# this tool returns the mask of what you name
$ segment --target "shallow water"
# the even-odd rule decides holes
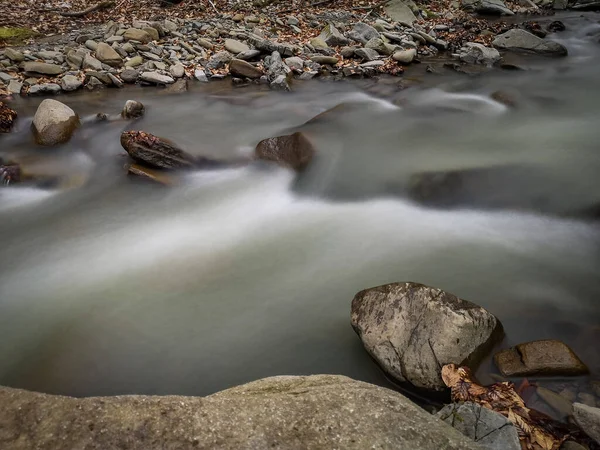
[[[70,143],[59,148],[36,148],[31,142],[29,123],[41,97],[15,101],[21,118],[15,133],[0,139],[1,153],[23,162],[30,172],[50,177],[63,176],[60,187],[13,187],[0,189],[2,256],[0,263],[0,384],[71,395],[131,393],[205,394],[260,377],[282,374],[339,373],[371,382],[387,383],[350,327],[350,303],[357,290],[393,281],[416,281],[442,288],[490,309],[504,323],[508,344],[543,338],[561,338],[575,347],[597,375],[597,350],[581,337],[600,324],[600,227],[585,213],[600,205],[600,154],[598,150],[600,46],[587,35],[598,31],[597,16],[565,20],[571,31],[559,36],[572,52],[567,60],[526,60],[534,67],[527,72],[490,73],[476,77],[452,74],[404,77],[413,87],[401,90],[396,79],[348,82],[314,82],[297,85],[293,94],[269,92],[257,87],[232,88],[230,82],[195,84],[185,96],[166,96],[153,89],[133,88],[60,97],[86,119],[98,112],[117,113],[126,99],[134,98],[146,104],[147,116],[136,122],[85,123]],[[318,148],[318,158],[299,178],[283,169],[260,165],[188,174],[172,189],[128,179],[122,167],[127,161],[118,139],[123,129],[139,129],[170,138],[194,154],[225,158],[246,155],[260,139],[300,128]],[[409,195],[411,179],[417,173],[465,170],[485,174],[465,183],[458,194],[436,206],[419,204]],[[491,99],[489,94],[500,89],[511,95],[519,106],[513,109]],[[316,115],[340,104],[346,105],[319,120],[306,123]]]

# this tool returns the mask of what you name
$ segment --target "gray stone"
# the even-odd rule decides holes
[[[160,36],[158,30],[153,27],[145,27],[141,30],[144,31],[150,36],[152,41],[156,41],[160,39]]]
[[[137,55],[125,62],[125,67],[137,67],[143,64],[144,60],[142,56],[138,55]]]
[[[369,40],[365,46],[365,48],[373,49],[379,53],[379,54],[388,56],[393,54],[398,47],[385,43],[381,38],[374,38]]]
[[[409,49],[408,49],[395,52],[392,56],[394,60],[403,64],[409,64],[413,61],[416,56],[417,52],[417,50],[413,48]]]
[[[209,41],[208,40],[203,38],[199,38],[197,41],[198,45],[199,45],[204,48],[211,50],[214,49],[214,44]]]
[[[481,14],[496,15],[514,15],[513,11],[510,10],[506,5],[503,0],[461,0],[463,8],[468,11],[473,11]]]
[[[394,21],[412,25],[417,19],[411,9],[407,5],[404,0],[390,0],[384,7],[384,11],[387,16]]]
[[[363,68],[371,68],[380,67],[384,65],[385,64],[384,61],[380,60],[374,60],[372,61],[368,61],[360,64],[360,67]]]
[[[96,77],[94,76],[90,76],[86,75],[86,79],[85,86],[88,90],[92,90],[103,89],[105,88],[105,83],[104,83]]]
[[[245,52],[250,50],[249,46],[239,41],[232,39],[226,39],[224,43],[224,46],[226,50],[236,55],[240,53]]]
[[[92,51],[95,51],[98,45],[96,41],[90,39],[85,42],[86,49],[87,48]]]
[[[107,74],[113,86],[117,87],[118,88],[122,88],[124,84],[123,83],[120,79],[111,73],[107,73]]]
[[[166,19],[165,18],[163,25],[165,29],[171,32],[173,31],[177,31],[178,27],[178,25],[174,22],[170,20]]]
[[[181,63],[177,63],[170,67],[170,71],[171,75],[175,78],[182,78],[185,74],[185,68]]]
[[[0,72],[0,82],[5,83],[9,83],[12,79],[13,81],[14,77],[4,72]]]
[[[479,446],[440,420],[434,417],[397,392],[341,376],[329,375],[283,376],[264,379],[226,390],[203,398],[175,396],[128,396],[75,398],[42,394],[9,388],[0,388],[0,427],[3,431],[3,445],[7,450],[56,449],[71,449],[102,450],[119,448],[123,450],[208,449],[235,450],[266,449],[346,449],[477,450]]]
[[[122,110],[121,115],[122,117],[127,119],[136,118],[142,117],[145,113],[145,109],[144,105],[140,102],[133,100],[127,100]]]
[[[573,9],[577,10],[592,11],[596,11],[600,10],[600,1],[596,0],[576,0],[570,7]]]
[[[61,53],[56,51],[44,51],[46,50],[37,52],[37,56],[39,59],[48,60],[54,60],[58,58],[62,57]]]
[[[537,386],[536,391],[537,395],[555,410],[559,414],[561,418],[565,418],[571,415],[573,410],[573,403],[561,395],[549,389],[545,388],[541,386]]]
[[[329,46],[335,47],[336,46],[343,46],[349,44],[350,41],[337,30],[334,25],[330,23],[323,29],[319,37],[321,39]]]
[[[300,72],[302,71],[304,65],[304,61],[299,57],[289,57],[285,59],[285,61],[286,65],[291,69],[295,71]]]
[[[354,53],[357,57],[362,59],[364,61],[371,61],[376,59],[380,56],[376,50],[369,48],[359,48],[354,51]]]
[[[98,71],[102,70],[102,65],[100,61],[89,54],[86,54],[83,60],[83,66],[82,64],[83,69],[89,69],[93,70]]]
[[[357,42],[365,44],[371,39],[376,38],[380,36],[378,31],[374,28],[362,22],[357,22],[354,26],[353,30],[347,33],[348,36]]]
[[[325,49],[329,48],[326,42],[320,37],[316,37],[310,40],[310,45],[315,49]]]
[[[593,407],[580,403],[574,403],[573,416],[576,422],[586,434],[600,444],[600,408]]]
[[[469,42],[463,45],[458,54],[459,60],[471,64],[480,64],[490,66],[501,59],[499,52],[493,48],[487,47],[479,43]]]
[[[128,28],[123,35],[124,40],[132,40],[144,43],[148,43],[152,41],[152,36],[145,31],[140,29],[134,28]]]
[[[487,352],[502,335],[502,327],[498,319],[481,307],[441,290],[416,283],[407,282],[389,284],[364,290],[356,294],[352,302],[352,326],[360,337],[366,349],[386,372],[397,381],[409,383],[417,387],[434,390],[442,390],[446,388],[441,378],[441,367],[446,364],[465,365],[474,369]]]
[[[126,83],[135,83],[139,77],[139,73],[137,70],[131,69],[124,69],[120,74],[121,79]]]
[[[221,51],[211,56],[206,66],[208,69],[212,70],[219,69],[224,67],[231,61],[232,57],[230,53],[226,51]]]
[[[134,47],[131,43],[127,42],[121,46],[121,48],[122,50],[129,54],[135,52],[135,48]]]
[[[157,72],[149,71],[141,73],[140,78],[143,81],[156,84],[171,84],[175,81],[171,76],[161,74]]]
[[[545,55],[558,56],[566,56],[568,52],[564,46],[556,42],[544,40],[524,30],[518,29],[512,29],[499,35],[494,39],[493,44],[496,48],[516,51],[529,52]]]
[[[232,59],[229,64],[229,70],[232,75],[236,76],[249,78],[254,79],[259,78],[263,74],[260,69],[245,61],[237,59]]]
[[[54,76],[61,74],[65,71],[60,65],[44,63],[40,62],[25,62],[23,67],[25,72],[30,73],[35,73]]]
[[[57,94],[61,92],[61,86],[55,83],[45,83],[43,84],[38,84],[32,85],[29,89],[28,94],[30,95],[53,94]]]
[[[283,61],[280,54],[275,50],[268,59],[269,60],[265,59],[265,62],[268,68],[267,71],[267,75],[270,82],[282,75],[285,77],[292,71]]]
[[[72,50],[67,53],[66,58],[70,68],[78,70],[82,68],[83,62],[85,57],[87,53],[83,50]]]
[[[79,118],[75,112],[68,106],[58,101],[50,99],[42,101],[37,110],[33,119],[32,127],[37,143],[43,145],[54,145],[66,142],[70,139],[75,130],[79,125]]]
[[[521,450],[517,429],[512,422],[502,415],[478,404],[470,402],[459,404],[450,404],[441,409],[435,416],[439,418],[471,439],[484,448],[490,450]]]
[[[196,68],[194,72],[194,76],[196,79],[197,80],[201,82],[207,82],[209,81],[205,71],[200,68]]]
[[[83,83],[76,76],[70,75],[65,75],[61,80],[61,86],[62,90],[67,91],[74,91],[78,89],[82,86]]]
[[[122,36],[111,36],[106,39],[106,43],[112,44],[113,43],[120,43],[124,41],[124,37]]]
[[[319,64],[328,65],[335,65],[339,62],[338,58],[331,56],[318,55],[314,55],[310,57],[311,60]]]
[[[18,63],[24,61],[25,57],[22,53],[10,47],[6,47],[4,51],[4,55],[9,59],[14,62]]]
[[[8,84],[7,89],[10,93],[15,94],[20,94],[23,86],[23,83],[17,80],[12,79]]]
[[[101,62],[114,67],[118,67],[122,65],[123,61],[121,57],[112,47],[105,43],[99,43],[96,50],[96,58]]]
[[[237,59],[241,59],[247,61],[257,58],[261,53],[259,50],[252,49],[252,50],[245,51],[238,54],[236,55]]]
[[[284,90],[288,91],[292,89],[291,88],[289,84],[285,75],[279,75],[272,81],[271,81],[270,85],[271,89],[278,90]]]

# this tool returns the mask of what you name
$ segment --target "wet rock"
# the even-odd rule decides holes
[[[131,158],[139,162],[155,168],[166,169],[178,169],[191,168],[196,165],[196,161],[194,157],[177,146],[169,140],[141,131],[127,131],[122,133],[121,138],[121,145],[127,152]]]
[[[39,106],[34,116],[32,126],[35,138],[38,144],[49,146],[66,142],[69,140],[80,123],[77,114],[68,106],[58,101],[51,99],[45,99]]]
[[[520,344],[511,348],[502,351],[494,355],[494,359],[501,373],[505,376],[557,375],[578,375],[588,373],[587,367],[567,345],[560,341],[556,340],[541,340]]]
[[[96,52],[96,58],[101,62],[110,66],[117,67],[121,66],[124,63],[121,57],[112,47],[105,43],[99,43]]]
[[[211,56],[206,66],[208,69],[212,70],[224,68],[232,59],[231,54],[225,51],[221,51]]]
[[[239,41],[232,39],[226,39],[224,43],[224,46],[226,50],[236,55],[243,52],[248,51],[251,49],[245,44]]]
[[[145,31],[140,29],[134,28],[128,28],[123,35],[125,40],[132,40],[140,42],[145,44],[152,41],[152,37]]]
[[[384,11],[387,16],[394,21],[412,25],[417,19],[411,9],[407,5],[404,0],[390,0],[384,7]]]
[[[501,59],[499,52],[493,48],[487,47],[481,44],[472,42],[468,42],[463,45],[458,54],[460,61],[472,64],[480,64],[490,66]]]
[[[19,165],[10,163],[6,164],[0,159],[0,187],[4,186],[8,186],[12,184],[17,183],[21,180],[21,169]]]
[[[2,102],[0,102],[0,133],[7,133],[11,131],[13,127],[15,121],[18,115],[16,111],[10,108]]]
[[[67,91],[67,92],[74,91],[82,87],[82,81],[78,80],[80,79],[75,76],[71,75],[65,75],[61,80],[61,86],[62,90]]]
[[[61,92],[61,86],[55,83],[44,83],[42,84],[38,84],[30,86],[28,93],[30,95],[57,94]]]
[[[406,49],[408,50],[403,50],[395,52],[392,56],[392,59],[403,64],[410,64],[415,58],[417,54],[417,50],[415,49]]]
[[[476,12],[480,14],[489,15],[514,15],[514,12],[509,9],[506,5],[503,0],[462,0],[462,6],[464,10]]]
[[[290,57],[285,59],[285,62],[288,67],[294,71],[299,72],[303,70],[304,65],[304,61],[302,58],[298,57]]]
[[[60,65],[40,62],[25,62],[23,66],[24,71],[29,74],[38,74],[54,76],[62,74],[65,71]]]
[[[121,113],[122,117],[127,119],[138,118],[143,116],[145,112],[145,108],[142,103],[134,100],[127,100],[125,104]]]
[[[377,51],[373,49],[367,48],[359,48],[353,51],[354,55],[364,61],[371,61],[377,59],[378,59],[379,55]]]
[[[315,154],[315,148],[308,138],[303,133],[297,132],[291,135],[282,136],[265,139],[259,142],[255,149],[255,155],[259,160],[273,161],[284,167],[290,168],[297,171],[303,170],[311,161]]]
[[[11,79],[7,87],[8,92],[12,94],[20,94],[22,90],[23,86],[23,83],[17,80],[12,80]]]
[[[158,84],[169,84],[174,83],[175,80],[171,77],[167,75],[159,74],[161,73],[150,71],[146,71],[148,72],[144,72],[140,75],[140,79],[149,83]]]
[[[561,418],[564,418],[570,416],[573,410],[573,406],[572,402],[568,400],[564,397],[557,393],[549,389],[545,388],[541,386],[537,386],[536,391],[537,395],[541,398],[558,413]]]
[[[558,56],[566,56],[568,52],[564,46],[556,42],[544,40],[524,30],[518,29],[512,29],[497,36],[493,42],[494,47],[502,49],[525,52],[530,52],[543,55]]]
[[[236,76],[249,78],[254,79],[260,78],[263,73],[260,69],[245,61],[237,59],[232,59],[229,64],[229,70],[232,75]]]
[[[339,61],[336,57],[330,56],[318,55],[314,55],[310,57],[311,60],[319,64],[328,65],[336,65]]]
[[[277,52],[273,52],[269,57],[265,59],[265,64],[268,66],[267,73],[268,78],[271,82],[282,75],[285,79],[291,70],[283,61],[280,54]]]
[[[10,47],[6,47],[4,51],[4,55],[13,62],[18,63],[24,61],[25,57],[21,52],[14,49]]]
[[[563,22],[559,21],[554,21],[549,24],[547,28],[549,32],[553,33],[557,32],[561,32],[566,30],[566,28]]]
[[[515,426],[506,417],[479,404],[468,402],[458,404],[450,404],[441,409],[435,416],[439,418],[471,439],[484,448],[490,450],[521,450],[521,447],[517,430]]]
[[[125,450],[206,449],[218,448],[222,450],[247,449],[342,449],[361,450],[367,448],[425,450],[476,450],[480,447],[397,392],[342,376],[330,375],[283,376],[264,379],[226,390],[203,398],[175,396],[129,396],[78,398],[41,394],[9,388],[0,388],[0,427],[3,431],[3,445],[7,450],[56,449],[80,449],[83,441],[87,450],[121,449]]]
[[[207,82],[209,81],[207,76],[204,70],[200,68],[196,68],[194,72],[194,78],[197,80],[201,82]]]
[[[409,282],[405,283],[394,283],[364,290],[356,294],[352,302],[352,326],[360,337],[366,349],[385,372],[398,381],[410,383],[415,387],[439,391],[446,388],[441,378],[441,366],[452,363],[474,368],[495,342],[502,337],[502,327],[498,319],[481,307],[439,289]]]
[[[350,41],[337,29],[334,25],[330,23],[323,29],[319,37],[321,39],[329,46],[335,47],[336,46],[343,46],[349,44]]]
[[[574,403],[573,416],[576,422],[586,434],[600,444],[600,409],[579,403]]]
[[[137,70],[129,68],[122,71],[120,74],[121,79],[126,83],[130,83],[131,84],[136,82],[139,77],[139,73]]]
[[[187,80],[183,79],[179,79],[173,84],[168,86],[163,92],[166,94],[180,94],[186,92],[188,88],[187,84]]]
[[[88,54],[86,54],[83,60],[83,66],[82,64],[83,69],[93,70],[96,71],[100,71],[102,70],[102,66],[101,62],[97,59]]]
[[[167,172],[148,168],[138,164],[132,164],[127,167],[128,175],[134,176],[160,184],[165,186],[169,186],[174,184],[174,179]]]
[[[257,58],[261,53],[259,50],[250,50],[237,54],[236,58],[242,60],[249,61]]]

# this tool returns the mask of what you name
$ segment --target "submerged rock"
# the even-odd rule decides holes
[[[409,383],[416,387],[432,390],[443,390],[445,385],[441,377],[441,369],[443,365],[452,363],[474,368],[503,334],[499,320],[485,309],[442,290],[411,282],[394,283],[364,290],[356,294],[352,302],[352,326],[361,339],[366,349],[386,372],[397,381]]]
[[[497,36],[493,42],[494,47],[502,49],[525,52],[530,52],[544,55],[565,56],[568,54],[566,47],[559,43],[542,39],[524,30],[518,29],[512,29]]]
[[[452,428],[413,403],[398,392],[337,375],[316,375],[312,376],[282,376],[263,379],[201,398],[176,396],[128,396],[76,398],[35,393],[11,388],[0,388],[0,424],[4,448],[14,450],[29,450],[36,448],[49,450],[78,449],[122,449],[126,450],[203,449],[344,449],[477,450],[479,446]]]
[[[504,350],[494,355],[494,359],[501,373],[505,376],[557,375],[578,375],[587,373],[588,369],[585,365],[569,347],[561,341],[555,340],[542,340],[524,343],[508,349]]]
[[[441,409],[435,416],[439,418],[471,439],[484,448],[490,450],[521,450],[518,433],[516,427],[506,417],[479,404],[471,402],[457,403],[448,405]]]
[[[0,187],[4,186],[8,186],[16,182],[19,182],[21,178],[21,169],[19,165],[9,163],[5,165],[0,158]]]
[[[2,102],[0,102],[0,133],[7,133],[11,131],[15,121],[17,117],[17,112],[6,105]]]
[[[145,109],[144,105],[140,102],[133,100],[127,100],[125,104],[121,113],[122,117],[127,119],[136,118],[142,117],[145,113]]]
[[[297,171],[303,170],[311,161],[315,153],[315,149],[313,145],[303,133],[297,132],[295,134],[265,139],[258,143],[255,150],[255,154],[258,159],[275,162],[282,166],[290,168]]]
[[[124,131],[121,136],[121,145],[125,149],[132,159],[156,168],[167,169],[175,169],[190,168],[196,166],[196,159],[191,155],[168,140],[142,131]]]
[[[47,99],[42,101],[37,110],[33,119],[32,127],[37,144],[49,146],[67,142],[70,138],[80,123],[78,115],[68,106],[58,101],[51,99]]]

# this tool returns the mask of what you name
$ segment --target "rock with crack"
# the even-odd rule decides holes
[[[445,389],[441,374],[442,365],[453,362],[475,368],[480,360],[503,335],[502,326],[497,318],[481,307],[442,290],[411,282],[389,284],[364,290],[356,294],[352,302],[351,316],[352,326],[360,337],[366,349],[385,372],[399,382],[409,383],[416,387],[437,391]]]
[[[473,440],[484,448],[490,450],[521,450],[518,433],[514,425],[506,417],[479,404],[471,402],[448,404],[438,412],[436,416],[462,433]]]

